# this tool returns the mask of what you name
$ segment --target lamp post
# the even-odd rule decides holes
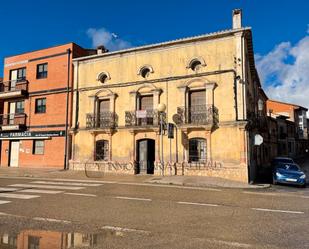
[[[166,109],[166,105],[162,103],[159,104],[157,109],[159,113],[160,125],[160,132],[161,148],[161,152],[160,161],[162,169],[162,177],[164,174],[164,167],[163,150],[163,133],[164,125],[163,116],[164,112]]]

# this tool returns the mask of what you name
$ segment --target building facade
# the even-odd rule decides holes
[[[241,11],[236,9],[233,13],[233,29],[216,33],[113,52],[105,52],[100,49],[96,55],[74,59],[74,83],[72,135],[72,159],[70,163],[71,169],[84,169],[89,165],[103,165],[107,171],[134,174],[140,173],[157,174],[204,175],[223,177],[248,182],[254,178],[255,168],[252,161],[255,157],[254,138],[261,128],[253,123],[261,118],[258,114],[258,105],[260,84],[254,63],[251,29],[241,27]],[[161,133],[169,122],[173,129],[173,139]]]
[[[285,156],[296,157],[304,155],[306,153],[306,149],[308,149],[308,135],[307,116],[306,114],[308,110],[307,108],[294,104],[286,103],[278,101],[272,100],[267,100],[267,112],[269,116],[277,120],[278,130],[278,156]]]
[[[65,165],[65,157],[68,156],[69,146],[69,138],[66,134],[66,127],[69,127],[71,123],[72,103],[72,78],[73,72],[72,59],[81,56],[85,56],[92,52],[90,50],[86,50],[73,43],[66,44],[22,54],[5,58],[4,64],[4,78],[0,90],[0,98],[3,108],[3,113],[0,117],[1,162],[1,166],[6,167],[52,167],[63,168]]]

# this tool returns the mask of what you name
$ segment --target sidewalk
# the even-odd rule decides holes
[[[136,183],[161,184],[182,186],[201,187],[237,188],[246,189],[254,189],[267,188],[271,186],[268,184],[262,184],[250,185],[246,183],[239,182],[221,178],[216,177],[196,176],[166,176],[140,175],[109,174],[104,174],[101,172],[88,172],[86,176],[85,171],[78,171],[55,169],[50,169],[12,168],[0,168],[0,177],[12,177],[33,178],[63,179],[87,180],[108,181]]]

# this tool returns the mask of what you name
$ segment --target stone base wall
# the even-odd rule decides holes
[[[219,177],[227,179],[232,180],[248,183],[248,172],[247,165],[243,164],[229,163],[204,163],[206,164],[198,163],[165,163],[163,168],[160,162],[155,162],[154,173],[153,175],[158,176],[162,176],[162,174],[166,176],[176,175],[191,176],[202,176]],[[97,176],[104,175],[104,173],[113,174],[121,174],[132,175],[136,174],[136,164],[133,162],[124,163],[110,162],[74,162],[70,161],[70,170],[78,170],[85,171],[86,174],[90,176]]]

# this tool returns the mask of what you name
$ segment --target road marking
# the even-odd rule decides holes
[[[97,197],[97,195],[91,194],[77,193],[71,193],[67,192],[63,194],[69,195],[84,196],[93,197]]]
[[[9,186],[18,187],[35,188],[52,189],[70,190],[80,190],[85,188],[83,187],[77,187],[71,186],[73,187],[67,186],[61,186],[45,185],[28,184],[14,184]]]
[[[8,198],[23,199],[28,199],[37,198],[41,196],[33,195],[25,195],[21,194],[5,193],[0,193],[0,197]]]
[[[119,199],[130,200],[145,201],[153,201],[150,199],[143,198],[129,197],[118,196],[113,198]]]
[[[0,204],[6,204],[12,202],[10,201],[4,201],[0,200]]]
[[[257,208],[251,208],[251,209],[259,211],[270,212],[275,212],[284,213],[299,214],[303,214],[305,213],[301,211],[297,211],[283,210],[273,209]]]
[[[304,195],[300,195],[287,193],[271,193],[255,192],[248,191],[244,191],[241,193],[255,195],[270,196],[285,197],[302,198],[309,198],[309,196]]]
[[[100,229],[109,230],[116,231],[129,232],[142,233],[146,234],[150,234],[150,231],[135,229],[129,228],[125,228],[113,226],[104,226]]]
[[[177,202],[178,204],[191,205],[207,206],[215,207],[220,206],[218,204],[214,204],[202,203],[188,202],[183,202],[179,201],[181,202]]]
[[[247,248],[252,248],[253,246],[254,245],[243,243],[230,241],[226,241],[214,239],[204,239],[209,242],[216,243],[224,245],[227,245],[232,247]]]
[[[52,222],[63,223],[67,223],[65,224],[71,223],[71,221],[63,220],[54,219],[50,218],[34,217],[33,220],[37,221]]]
[[[64,179],[58,178],[54,179],[48,178],[32,177],[31,180],[35,179],[38,180],[44,180],[48,181],[50,180],[57,181],[76,182],[94,183],[111,184],[125,185],[142,186],[147,186],[163,188],[170,188],[185,189],[196,190],[211,191],[215,191],[219,192],[224,191],[221,189],[205,187],[184,186],[176,185],[170,185],[164,184],[160,185],[160,184],[141,183],[127,182],[107,181],[101,180],[103,181],[95,180],[88,180],[68,179]],[[31,178],[27,177],[3,177],[3,175],[0,179],[15,179],[19,180],[21,179],[28,180]]]
[[[1,191],[6,192],[12,192],[20,189],[16,188],[4,188],[0,187],[0,192],[3,192]]]
[[[28,193],[35,193],[50,194],[58,194],[64,192],[62,191],[48,190],[32,189],[25,189],[17,191],[19,194],[19,192]]]
[[[89,183],[85,183],[69,182],[57,182],[51,181],[53,182],[47,181],[34,181],[30,183],[40,184],[57,185],[63,185],[76,186],[80,186],[93,187],[102,186],[102,184],[97,184],[99,183],[94,184],[93,182],[93,184]]]

